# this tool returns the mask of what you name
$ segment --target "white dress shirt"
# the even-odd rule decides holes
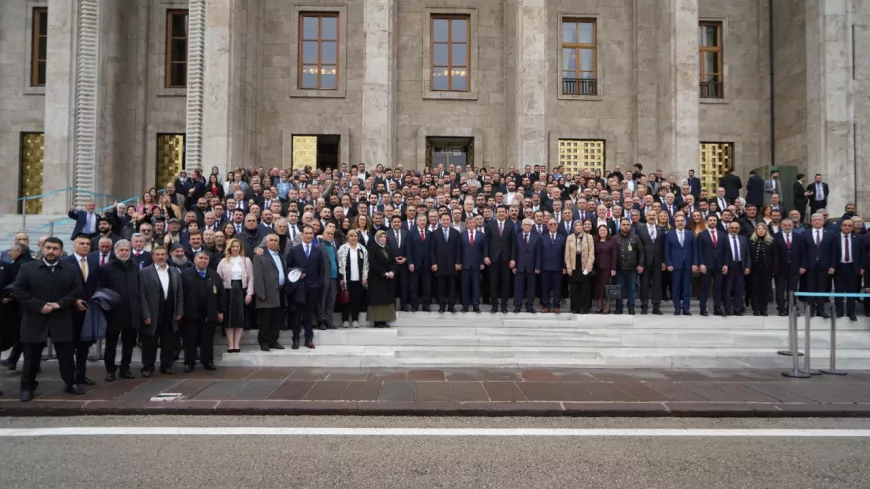
[[[168,298],[170,281],[168,269],[168,265],[164,264],[162,268],[159,266],[155,265],[155,269],[157,273],[159,279],[164,293],[164,299]]]

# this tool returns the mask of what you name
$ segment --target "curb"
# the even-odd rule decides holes
[[[604,402],[600,403],[564,402],[393,402],[373,401],[359,402],[337,401],[245,401],[241,400],[213,401],[184,400],[161,403],[110,401],[35,401],[28,403],[4,399],[0,404],[0,417],[61,417],[86,416],[178,415],[295,416],[402,416],[433,417],[631,417],[760,418],[870,418],[870,404],[808,404],[722,403]]]

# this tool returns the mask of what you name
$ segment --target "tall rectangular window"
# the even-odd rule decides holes
[[[718,22],[700,22],[698,30],[699,58],[699,74],[700,78],[699,91],[700,98],[722,98],[723,94],[722,24]]]
[[[299,67],[299,78],[298,83],[300,89],[334,90],[338,89],[339,32],[338,27],[339,17],[338,13],[304,13],[300,14]]]
[[[702,142],[700,145],[700,162],[699,166],[702,189],[706,189],[710,195],[713,195],[718,187],[720,178],[726,174],[728,170],[734,168],[734,163],[732,158],[733,152],[733,143],[720,143]]]
[[[166,49],[166,71],[165,88],[183,88],[187,87],[188,63],[188,48],[189,32],[188,28],[189,16],[188,10],[168,10],[166,30],[167,34]]]
[[[566,95],[597,95],[597,28],[595,19],[573,19],[569,18],[562,21],[562,93]]]
[[[432,91],[452,91],[465,92],[469,91],[470,65],[470,18],[466,15],[433,15],[430,20],[430,50],[431,76],[430,85]]]
[[[31,82],[31,86],[45,86],[46,79],[47,39],[48,23],[48,9],[44,7],[37,7],[33,9],[32,25]]]
[[[558,139],[559,148],[558,165],[565,168],[565,172],[574,175],[581,173],[584,169],[588,169],[592,172],[599,169],[604,175],[605,163],[605,140]]]

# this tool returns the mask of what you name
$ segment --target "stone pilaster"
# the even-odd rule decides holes
[[[396,127],[395,127],[396,37],[397,0],[365,0],[364,23],[365,41],[364,70],[362,90],[362,122],[361,131],[362,161],[372,167],[380,163],[386,166],[395,166],[394,158]]]
[[[206,0],[189,0],[188,35],[188,80],[186,92],[186,123],[185,146],[185,166],[189,169],[202,167],[203,112],[204,86],[205,39],[206,21]]]
[[[821,173],[831,188],[831,193],[828,197],[828,209],[832,217],[841,215],[846,203],[855,203],[856,193],[856,177],[854,155],[854,130],[851,41],[850,37],[852,0],[806,0],[807,103],[807,168],[810,175]],[[864,213],[868,209],[858,209]]]
[[[516,164],[521,168],[525,165],[546,165],[549,169],[548,158],[546,116],[548,59],[546,42],[548,30],[547,0],[517,0],[515,52],[517,57],[516,66],[516,105],[515,118],[517,154]]]
[[[666,174],[684,174],[688,168],[697,168],[699,162],[698,49],[697,31],[698,27],[698,0],[657,0],[658,18],[657,38],[658,53],[656,70],[658,74],[657,107],[658,125],[658,151],[659,165]]]

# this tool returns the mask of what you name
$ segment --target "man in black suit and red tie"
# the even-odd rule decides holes
[[[853,221],[847,218],[842,220],[841,231],[833,242],[831,266],[829,273],[834,276],[834,287],[836,293],[858,293],[859,278],[864,274],[862,241],[853,234]],[[851,321],[857,321],[855,310],[856,298],[847,298],[844,312],[843,298],[835,298],[835,306],[837,317],[843,317],[845,313]]]
[[[460,233],[451,226],[451,216],[445,213],[440,216],[440,226],[431,235],[430,252],[432,273],[435,273],[440,313],[447,311],[455,314],[455,286],[457,273],[461,270],[460,253]]]

